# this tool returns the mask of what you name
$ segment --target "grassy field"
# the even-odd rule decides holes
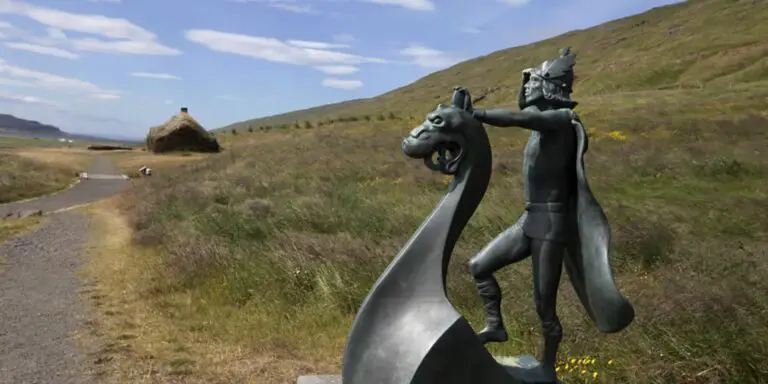
[[[86,171],[95,156],[106,156],[112,159],[119,171],[125,174],[134,176],[138,174],[138,169],[144,165],[151,167],[156,173],[177,165],[201,159],[205,155],[185,153],[153,154],[142,150],[95,151],[87,150],[86,146],[92,143],[82,143],[68,147],[53,139],[37,139],[21,137],[0,136],[0,204],[47,194],[63,189],[76,180],[78,173]]]
[[[56,139],[7,136],[0,136],[0,204],[23,199],[31,198],[55,192],[64,188],[77,180],[77,174],[84,171],[91,162],[91,154],[80,148],[83,144],[69,146],[61,143]]]
[[[110,240],[95,251],[88,275],[96,287],[90,295],[101,311],[98,327],[111,341],[101,353],[104,371],[117,381],[291,383],[300,374],[337,372],[352,318],[374,281],[444,193],[448,179],[399,154],[400,141],[438,101],[447,101],[453,84],[466,84],[477,98],[490,88],[480,106],[513,105],[520,70],[547,58],[565,43],[579,51],[578,110],[592,138],[587,160],[590,183],[612,222],[613,235],[612,261],[619,285],[637,308],[637,321],[620,335],[602,335],[589,323],[567,283],[563,285],[559,311],[565,327],[563,378],[571,382],[590,381],[595,371],[599,381],[634,383],[756,383],[768,381],[768,296],[768,195],[763,182],[768,173],[768,66],[764,37],[768,5],[747,1],[696,1],[665,8],[529,46],[492,54],[437,73],[372,101],[358,101],[324,109],[281,117],[282,121],[313,119],[310,123],[267,128],[280,120],[263,120],[217,135],[228,151],[174,168],[173,172],[138,185],[130,194],[92,208],[100,228],[93,241]],[[449,270],[450,299],[475,326],[481,326],[481,306],[466,261],[522,213],[521,163],[526,131],[488,127],[494,150],[494,174],[486,198],[462,235]],[[500,273],[511,340],[490,350],[500,355],[537,352],[540,339],[531,294],[530,265],[526,262]],[[340,122],[336,116],[359,116]]]
[[[77,179],[76,173],[78,169],[65,164],[57,164],[33,160],[18,154],[0,152],[0,204],[30,198],[55,192],[66,187]]]
[[[124,174],[133,176],[137,174],[140,167],[145,166],[150,167],[155,175],[168,169],[184,163],[188,163],[205,158],[207,154],[187,153],[176,153],[154,154],[150,152],[133,150],[135,151],[114,151],[106,153],[113,161],[119,170]]]

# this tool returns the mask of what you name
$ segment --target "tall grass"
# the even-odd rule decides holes
[[[251,133],[251,139],[225,153],[179,168],[173,173],[140,185],[123,201],[138,245],[155,251],[161,261],[148,294],[170,318],[223,340],[283,356],[338,364],[352,318],[376,278],[444,193],[448,179],[399,154],[399,142],[410,127],[405,122],[385,120],[345,126]],[[588,158],[588,175],[597,196],[606,209],[614,232],[612,259],[620,286],[637,308],[638,320],[624,333],[608,336],[597,333],[565,282],[559,308],[566,334],[562,356],[597,360],[593,367],[565,372],[565,378],[580,380],[599,370],[599,376],[617,382],[759,382],[768,376],[768,330],[763,319],[768,308],[768,262],[766,256],[768,197],[762,181],[768,172],[766,118],[740,109],[741,93],[704,99],[681,91],[660,92],[637,108],[638,95],[614,95],[611,111],[600,111],[600,97],[584,103],[594,107],[581,112],[593,137]],[[468,259],[507,226],[514,222],[522,210],[520,170],[524,131],[488,128],[494,147],[494,173],[487,196],[461,237],[450,268],[449,289],[451,300],[474,325],[481,325],[480,303],[466,266]],[[506,344],[491,347],[492,353],[505,355],[538,350],[538,325],[532,303],[530,265],[522,263],[499,273],[505,294],[504,308],[513,338]],[[179,305],[179,291],[193,305]],[[691,105],[711,105],[692,114]]]
[[[0,152],[0,204],[34,197],[58,191],[66,187],[76,179],[76,169],[66,166],[47,163],[33,160],[9,153]]]

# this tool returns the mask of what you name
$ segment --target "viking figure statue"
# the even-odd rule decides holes
[[[561,50],[560,56],[531,69],[524,70],[518,100],[520,110],[472,108],[469,96],[464,103],[478,121],[498,127],[519,127],[533,131],[524,151],[523,176],[524,180],[525,211],[516,223],[493,240],[470,261],[470,269],[483,302],[488,322],[478,335],[483,343],[504,341],[508,339],[501,312],[501,290],[493,273],[504,266],[532,257],[535,307],[541,323],[544,342],[540,365],[530,371],[531,380],[538,382],[556,382],[555,368],[558,348],[562,338],[562,328],[556,310],[556,300],[563,264],[585,309],[601,331],[606,333],[617,332],[628,326],[634,318],[634,309],[618,290],[613,280],[608,257],[610,234],[609,224],[601,207],[592,194],[586,179],[583,158],[588,146],[588,138],[579,118],[572,109],[578,104],[569,97],[573,91],[575,55],[567,48]]]

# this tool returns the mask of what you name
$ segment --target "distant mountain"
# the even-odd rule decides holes
[[[37,121],[23,119],[7,114],[0,114],[0,135],[48,138],[65,138],[74,140],[87,141],[112,142],[129,143],[140,142],[140,140],[135,140],[116,138],[112,138],[88,135],[70,133],[63,131],[59,128],[52,125],[44,124]]]
[[[67,134],[57,127],[41,123],[36,121],[23,119],[7,114],[0,114],[0,133],[10,135],[32,136],[39,137],[62,137]]]

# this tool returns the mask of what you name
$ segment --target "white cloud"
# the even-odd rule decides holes
[[[15,87],[30,88],[34,88],[35,86],[34,84],[27,82],[13,79],[4,77],[0,77],[0,85],[4,86]]]
[[[502,3],[511,6],[515,7],[519,7],[527,4],[531,1],[529,0],[496,0]]]
[[[91,95],[92,98],[102,100],[117,100],[121,98],[119,94],[112,94],[106,93],[104,94],[95,94]]]
[[[47,28],[46,32],[47,32],[48,37],[54,40],[65,40],[67,39],[67,35],[60,29],[56,28]]]
[[[46,55],[62,58],[73,60],[79,58],[80,56],[71,52],[59,48],[33,44],[16,42],[14,43],[9,42],[4,44],[7,47],[12,49],[21,50]]]
[[[171,105],[174,104],[174,101],[172,100],[166,100],[163,102],[167,105]]]
[[[311,6],[307,4],[301,5],[291,4],[278,2],[276,3],[272,3],[268,6],[286,11],[297,13],[313,13],[315,12]]]
[[[346,44],[338,44],[322,42],[307,41],[299,40],[287,40],[286,43],[298,47],[302,48],[317,49],[325,50],[330,49],[335,49],[350,48],[350,45]]]
[[[4,21],[0,21],[0,39],[4,39],[9,37],[10,36],[6,33],[12,31],[16,28],[11,24],[9,23]],[[4,33],[3,29],[4,30],[6,31]]]
[[[355,73],[359,71],[359,68],[354,66],[338,65],[331,65],[327,66],[315,66],[314,68],[318,70],[327,74],[336,75],[342,75]]]
[[[386,5],[390,5],[399,6],[410,10],[419,11],[434,11],[436,7],[434,2],[430,0],[362,0],[366,2]]]
[[[362,81],[358,80],[351,80],[332,78],[326,78],[321,81],[321,85],[326,87],[343,89],[348,90],[356,89],[361,87],[364,85]]]
[[[401,54],[410,57],[415,64],[425,68],[438,69],[449,67],[463,60],[463,59],[448,54],[442,51],[434,49],[418,44],[411,44],[410,46],[400,51]]]
[[[181,51],[164,45],[158,41],[155,34],[125,19],[92,14],[82,14],[66,12],[13,0],[0,0],[0,13],[10,13],[25,16],[49,27],[48,35],[53,39],[52,43],[70,45],[77,50],[110,53],[117,53],[155,55],[180,55]],[[68,40],[63,31],[72,31],[100,36],[101,38],[87,38]]]
[[[461,32],[469,34],[479,34],[481,31],[479,29],[471,27],[461,28]]]
[[[141,77],[157,79],[168,80],[181,80],[181,77],[175,75],[164,73],[159,73],[137,72],[133,72],[135,73],[131,73],[131,76],[137,77]]]
[[[1,93],[0,94],[0,102],[12,103],[17,104],[27,104],[40,105],[55,108],[59,108],[58,104],[52,101],[38,98],[33,96],[23,96]]]
[[[126,40],[118,41],[102,40],[92,38],[80,39],[71,41],[74,48],[83,51],[109,53],[147,55],[179,55],[182,51],[167,47],[154,41]]]
[[[265,5],[273,8],[295,13],[310,14],[320,13],[314,9],[310,4],[299,4],[297,0],[233,0],[234,2],[241,3],[256,3]]]
[[[110,38],[116,39],[139,40],[152,40],[157,37],[151,32],[139,26],[132,24],[129,20],[118,18],[112,18],[100,15],[88,14],[79,14],[66,12],[19,2],[15,2],[6,0],[6,2],[11,4],[10,8],[10,12],[26,16],[40,23],[50,27],[60,29],[100,35]]]
[[[44,72],[37,71],[15,66],[9,64],[0,58],[0,76],[6,76],[12,78],[11,80],[23,82],[31,87],[71,93],[102,94],[120,94],[121,91],[104,89],[95,84],[83,80],[61,76]]]
[[[387,63],[384,59],[360,56],[354,54],[326,49],[320,49],[297,47],[275,38],[261,37],[207,30],[196,29],[184,31],[187,39],[214,51],[240,55],[280,63],[299,65],[354,65],[364,63]]]

